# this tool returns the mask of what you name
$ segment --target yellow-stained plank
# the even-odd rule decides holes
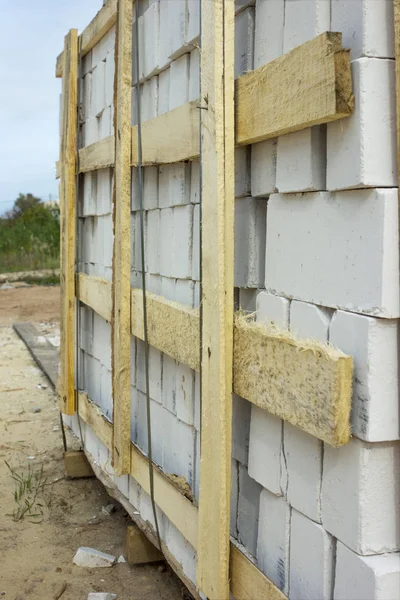
[[[234,323],[233,380],[233,391],[260,407],[287,421],[333,446],[343,445],[349,441],[351,400],[352,358],[333,348],[314,341],[297,339],[286,332],[253,322],[236,315]],[[200,363],[200,350],[199,311],[182,306],[148,292],[148,312],[149,336],[151,345],[197,370]],[[111,284],[104,279],[79,274],[79,299],[97,312],[107,320],[111,320]],[[140,290],[132,287],[132,334],[143,340],[143,316]]]
[[[340,446],[349,442],[350,436],[350,415],[352,391],[352,359],[334,348],[312,341],[299,341],[282,331],[249,321],[239,316],[235,321],[234,336],[233,385],[234,392],[260,407],[333,446]]]
[[[130,464],[130,238],[131,148],[131,97],[132,75],[132,35],[133,5],[132,0],[118,0],[117,26],[115,52],[116,69],[115,74],[114,102],[115,160],[113,198],[113,228],[114,236],[113,259],[112,300],[112,378],[113,400],[113,445],[112,458],[115,471],[119,474],[129,473]]]
[[[115,156],[115,141],[114,136],[110,136],[79,150],[79,172],[83,173],[95,170],[114,166]]]
[[[183,305],[168,301],[151,293],[147,293],[147,322],[149,343],[161,351],[196,370],[199,370],[200,358],[199,352],[200,342],[200,323],[198,310],[188,308]],[[132,288],[131,293],[131,331],[133,335],[144,340],[144,328],[142,294],[142,289]],[[185,342],[190,339],[190,343]]]
[[[63,58],[64,62],[64,73],[62,85],[62,132],[60,148],[60,284],[61,291],[60,332],[61,339],[59,392],[60,396],[60,407],[63,413],[71,415],[76,411],[74,386],[75,368],[75,251],[76,211],[76,173],[77,113],[78,91],[77,87],[78,77],[78,35],[77,30],[71,30],[65,38]]]
[[[232,374],[234,259],[234,2],[230,0],[215,0],[202,2],[201,95],[207,107],[201,111],[202,171],[202,291],[201,388],[201,434],[198,555],[197,566],[197,587],[211,600],[229,600],[229,550],[231,471]]]
[[[93,309],[98,314],[106,320],[110,322],[112,317],[112,295],[111,282],[99,277],[91,276],[81,273],[79,273],[77,280],[77,296],[81,302]]]
[[[79,37],[79,52],[82,59],[116,23],[117,9],[117,0],[108,0],[85,29]],[[63,52],[57,57],[56,70],[56,77],[63,77]]]
[[[349,116],[352,112],[354,103],[350,67],[350,52],[342,48],[342,33],[326,32],[261,67],[242,76],[236,82],[236,144],[241,145],[250,144],[306,128],[321,123],[326,123]]]
[[[231,542],[230,551],[230,569],[231,591],[236,600],[256,600],[260,599],[271,600],[285,600],[286,596],[277,588],[275,584],[266,577],[239,549],[234,542]]]
[[[168,518],[177,528],[188,542],[196,549],[198,544],[198,509],[182,492],[171,479],[154,466],[155,502]],[[272,582],[261,573],[253,563],[248,560],[236,546],[234,542],[230,542],[230,570],[231,590],[237,600],[253,600],[257,599],[284,600],[285,597]],[[79,413],[81,417],[93,432],[108,449],[112,449],[112,424],[103,417],[99,408],[89,400],[86,394],[79,392]],[[150,493],[148,459],[131,443],[131,467],[130,474],[148,494]]]
[[[171,163],[193,159],[199,157],[200,147],[199,139],[200,129],[199,102],[192,101],[154,118],[142,123],[142,165]],[[137,165],[138,157],[138,146],[137,125],[132,130],[132,165]]]

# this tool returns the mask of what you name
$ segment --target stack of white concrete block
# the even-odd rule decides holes
[[[291,599],[384,600],[399,598],[400,572],[400,417],[398,393],[399,279],[392,2],[383,0],[236,0],[235,77],[258,67],[327,30],[342,31],[344,46],[350,47],[356,108],[349,119],[299,132],[236,150],[235,193],[235,296],[237,307],[255,312],[260,322],[272,322],[298,336],[333,344],[354,358],[355,367],[351,443],[337,450],[233,395],[233,422],[231,535],[251,554],[261,570]],[[200,303],[200,161],[143,168],[145,272],[147,290],[192,308]],[[138,89],[143,122],[199,97],[199,0],[144,0],[139,3],[139,71],[133,67],[132,124],[136,124]],[[150,392],[153,459],[164,472],[184,477],[197,501],[199,490],[200,420],[199,374],[150,346]],[[112,170],[106,170],[82,176],[80,207],[81,271],[111,279],[112,251],[111,196]],[[113,44],[114,31],[94,48],[82,64],[82,144],[86,145],[112,133],[106,124],[112,113]],[[80,309],[80,384],[111,420],[110,326],[87,308]],[[144,342],[131,337],[131,439],[145,454],[148,450],[144,353]],[[159,510],[160,533],[188,577],[195,582],[197,553]],[[141,234],[137,168],[132,168],[131,285],[142,288]],[[114,478],[119,488],[147,521],[154,522],[150,498],[131,477]],[[86,426],[82,426],[86,448],[113,478],[109,452]]]
[[[257,560],[259,568],[291,599],[383,599],[400,597],[400,428],[398,355],[399,319],[399,276],[398,201],[395,132],[395,77],[392,3],[381,0],[258,0],[237,2],[236,33],[243,32],[236,42],[236,71],[258,67],[327,30],[343,32],[343,45],[350,48],[356,108],[351,118],[252,145],[249,171],[239,176],[238,168],[249,161],[243,148],[235,172],[249,198],[261,199],[267,207],[265,255],[258,257],[260,268],[265,258],[265,279],[257,291],[238,289],[237,301],[243,309],[255,311],[259,322],[272,322],[298,336],[331,343],[353,357],[355,366],[352,412],[352,441],[341,449],[335,449],[239,398],[234,398],[232,511],[231,532]]]

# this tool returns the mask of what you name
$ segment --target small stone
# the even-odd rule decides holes
[[[117,598],[116,594],[110,593],[99,592],[93,593],[89,593],[88,598],[87,600],[114,600]]]
[[[158,566],[158,572],[162,573],[166,571],[166,567],[165,564],[162,564]]]
[[[103,506],[102,509],[102,513],[107,516],[109,516],[113,513],[114,513],[116,509],[116,505],[111,503],[106,506]]]
[[[73,559],[74,564],[81,567],[94,568],[112,567],[116,560],[115,556],[104,553],[95,549],[88,547],[80,547],[77,551]]]
[[[126,563],[126,560],[124,556],[122,555],[121,554],[118,558],[117,563]]]
[[[33,409],[33,413],[39,413],[41,412],[41,408],[38,406]]]
[[[35,458],[35,456],[28,456],[27,459],[30,460],[34,460]]]

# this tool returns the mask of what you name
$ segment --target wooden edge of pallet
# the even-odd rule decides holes
[[[197,522],[198,508],[187,498],[183,494],[161,470],[154,466],[155,486],[155,502],[192,546],[197,549]],[[232,540],[230,546],[231,553],[230,564],[231,589],[237,600],[254,600],[254,598],[271,598],[271,600],[282,600],[286,598],[276,587],[242,552]],[[86,394],[79,392],[79,413],[81,417],[103,444],[110,450],[112,446],[112,424],[106,420],[97,406],[89,400]],[[104,484],[111,496],[115,497],[124,507],[133,519],[156,546],[157,542],[155,532],[147,520],[146,524],[126,497],[119,491],[116,485],[86,450],[86,454],[96,476]],[[149,484],[148,459],[131,443],[132,454],[130,474],[146,492],[150,492]],[[200,598],[193,584],[184,574],[181,567],[165,545],[163,544],[163,551],[165,558],[195,598]],[[162,478],[163,487],[159,485]]]
[[[350,436],[350,415],[352,392],[353,359],[336,349],[313,340],[299,340],[285,331],[281,331],[236,315],[234,326],[233,391],[254,404],[289,422],[334,447],[348,443]],[[199,311],[169,301],[153,294],[148,294],[148,312],[149,338],[151,345],[197,370],[200,363],[199,338]],[[79,299],[106,319],[111,320],[111,284],[104,279],[79,274]],[[140,289],[131,288],[132,334],[143,340],[143,318]],[[285,367],[278,368],[274,351],[283,361],[280,365],[290,365],[284,379],[280,381],[279,377]],[[316,370],[321,374],[317,379],[314,375]]]
[[[79,149],[78,154],[79,173],[84,173],[95,170],[114,166],[115,158],[115,139],[113,135],[105,138],[99,141]]]
[[[258,68],[238,78],[236,82],[236,145],[247,145],[301,130],[319,124],[331,122],[351,115],[354,105],[350,64],[350,52],[342,48],[342,33],[326,32],[298,46],[289,52]]]
[[[117,0],[108,0],[92,20],[79,37],[79,47],[80,57],[83,58],[100,40],[113,26],[116,22],[117,8]],[[63,52],[61,52],[57,58],[56,65],[56,77],[59,78],[63,76]]]
[[[192,101],[142,123],[142,165],[164,164],[191,160],[200,156],[200,126],[199,101]],[[132,131],[132,166],[136,166],[138,162],[138,139],[137,126],[133,126]]]

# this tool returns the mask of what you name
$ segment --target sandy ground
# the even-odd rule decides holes
[[[73,565],[72,559],[79,546],[90,546],[117,556],[124,553],[125,531],[131,520],[120,505],[110,517],[103,514],[102,507],[116,502],[109,498],[101,484],[95,479],[65,480],[63,466],[63,452],[56,398],[46,379],[36,366],[26,348],[9,326],[0,329],[0,546],[1,550],[0,573],[0,597],[6,600],[86,600],[90,591],[106,591],[116,593],[118,600],[175,600],[185,596],[181,583],[169,569],[162,572],[156,564],[133,568],[125,564],[116,564],[112,568],[98,569],[86,569]],[[43,333],[47,333],[57,342],[57,319],[58,288],[22,288],[17,290],[0,290],[0,312],[2,323],[19,320],[36,320]],[[15,483],[5,462],[26,481],[29,467],[38,474],[43,466],[43,477],[47,478],[46,486],[41,486],[33,511],[38,517],[14,521],[12,515],[20,506],[14,498]],[[77,447],[77,442],[69,437],[71,447]]]

